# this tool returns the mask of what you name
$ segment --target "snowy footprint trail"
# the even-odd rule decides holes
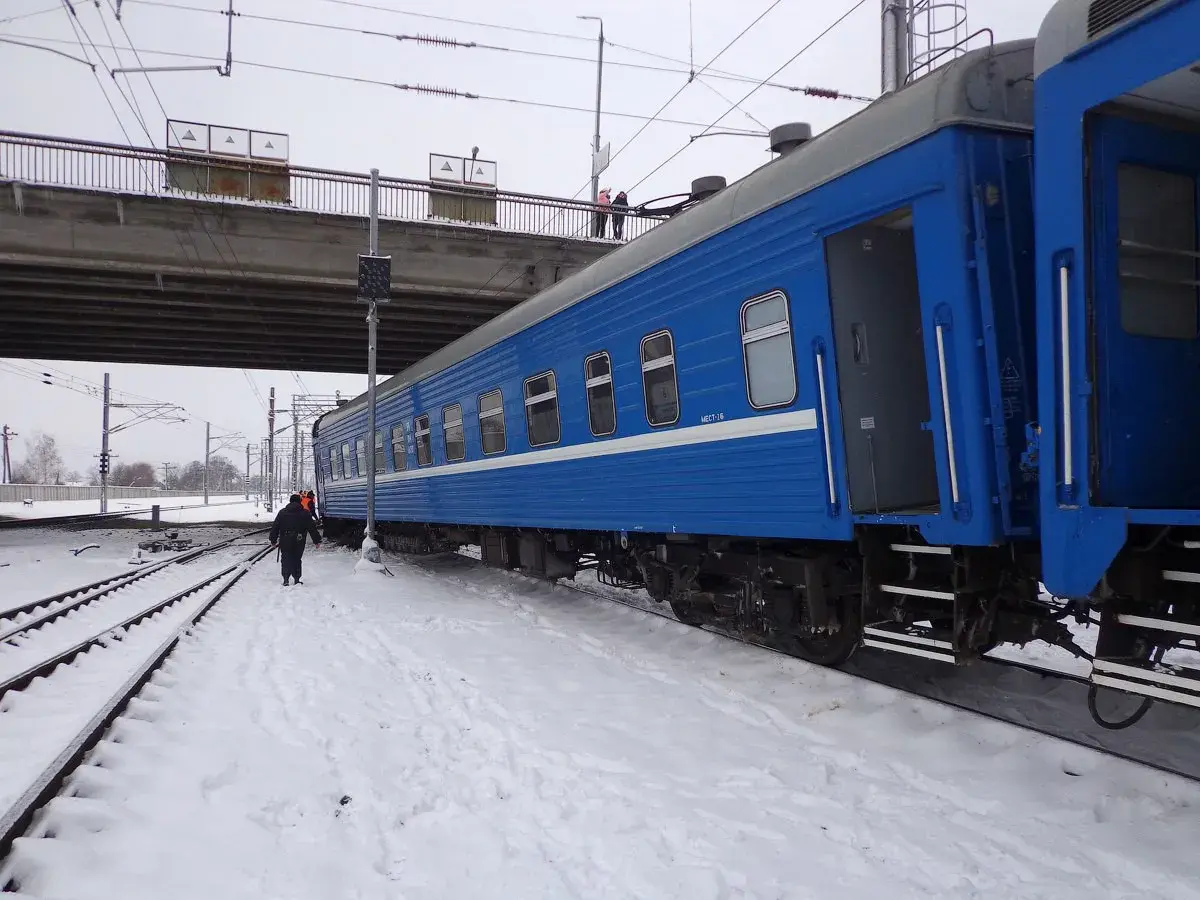
[[[604,601],[482,570],[439,571],[395,562],[396,578],[352,574],[351,554],[321,551],[306,559],[306,585],[281,589],[272,565],[259,565],[187,638],[74,783],[74,796],[54,801],[50,821],[54,839],[20,841],[13,855],[25,895],[57,898],[409,898],[771,898],[1200,897],[1200,863],[1193,851],[1199,786],[720,638]]]

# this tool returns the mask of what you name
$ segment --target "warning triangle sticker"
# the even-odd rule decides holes
[[[480,175],[484,175],[484,170],[483,172],[482,168],[477,168],[477,169],[475,174]]]
[[[227,136],[226,140],[225,141],[226,144],[233,144],[234,142],[233,138],[231,136]]]
[[[441,167],[441,171],[453,171],[452,167],[450,166],[448,162],[444,162],[443,166]]]
[[[274,146],[272,142],[268,141],[265,145],[265,149],[274,149]]]
[[[196,139],[191,130],[189,128],[182,137],[181,140],[195,141]]]

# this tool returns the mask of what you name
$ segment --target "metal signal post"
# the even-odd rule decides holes
[[[368,254],[358,256],[358,302],[368,303],[368,347],[367,426],[368,431],[369,461],[367,468],[367,516],[363,558],[374,563],[380,562],[379,550],[375,540],[376,453],[375,448],[376,413],[377,339],[378,314],[377,304],[390,302],[391,256],[380,256],[378,251],[379,169],[371,168],[369,244]]]

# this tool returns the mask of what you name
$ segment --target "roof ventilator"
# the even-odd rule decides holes
[[[784,156],[813,140],[811,124],[801,122],[794,122],[780,125],[772,129],[769,134],[770,151]]]
[[[1159,0],[1093,0],[1088,9],[1087,34],[1089,39],[1129,18],[1138,13],[1159,2]]]

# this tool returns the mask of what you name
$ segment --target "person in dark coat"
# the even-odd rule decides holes
[[[278,546],[280,553],[283,586],[289,586],[289,578],[294,578],[296,584],[301,584],[302,559],[307,537],[311,535],[315,546],[321,546],[321,537],[311,514],[301,504],[300,494],[293,494],[289,499],[289,504],[278,512],[268,537],[273,548]]]
[[[628,207],[628,199],[624,189],[616,195],[611,204],[612,214],[613,234],[615,239],[619,241],[623,239],[623,227]]]

